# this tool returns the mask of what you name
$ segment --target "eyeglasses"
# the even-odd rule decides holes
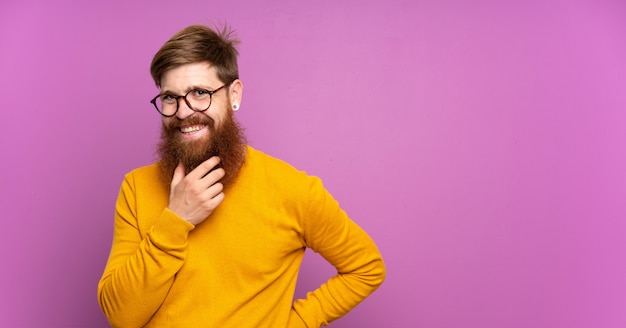
[[[155,97],[150,101],[161,115],[165,117],[171,117],[175,115],[179,108],[179,99],[183,98],[187,106],[194,111],[201,112],[208,110],[212,102],[212,95],[222,89],[233,83],[231,82],[211,91],[197,88],[189,91],[184,95],[160,94]]]

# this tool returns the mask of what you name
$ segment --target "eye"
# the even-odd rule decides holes
[[[210,95],[209,91],[204,89],[194,89],[191,93],[191,95],[195,98],[204,98]]]
[[[168,94],[164,94],[166,95],[161,95],[161,97],[160,98],[163,103],[175,103],[176,101],[176,97],[173,96]]]

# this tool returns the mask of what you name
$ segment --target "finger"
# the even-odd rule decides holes
[[[204,201],[200,203],[200,207],[206,211],[211,212],[217,208],[221,203],[224,199],[223,187],[221,183],[217,183],[209,188],[203,192],[203,197]]]
[[[208,173],[215,167],[220,163],[220,158],[216,156],[213,156],[207,160],[202,163],[188,174],[189,177],[193,179],[200,179],[206,175]]]
[[[224,193],[222,192],[220,192],[211,199],[207,204],[211,209],[213,209],[217,208],[217,206],[221,204],[225,197]]]
[[[202,180],[207,184],[207,187],[212,185],[223,178],[225,175],[225,170],[222,168],[217,168],[210,172],[201,179]]]
[[[185,176],[184,167],[182,163],[179,163],[175,169],[174,172],[171,183],[171,188],[174,188],[184,177]]]
[[[223,184],[219,182],[217,182],[206,189],[205,194],[208,199],[213,199],[223,192]]]

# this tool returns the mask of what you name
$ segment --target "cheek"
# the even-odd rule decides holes
[[[215,108],[212,112],[210,108],[209,110],[211,112],[206,114],[210,117],[211,117],[218,126],[222,124],[226,118],[228,114],[228,112],[222,107],[220,108]]]
[[[172,119],[170,118],[162,118],[162,127],[164,128],[168,128],[170,126]]]
[[[178,124],[175,117],[170,117],[172,118],[163,118],[162,121],[162,129],[167,132],[170,133],[171,133],[177,130]]]

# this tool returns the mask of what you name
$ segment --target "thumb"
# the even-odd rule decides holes
[[[178,166],[175,168],[171,183],[171,188],[173,188],[183,179],[185,175],[183,163],[179,162]]]

